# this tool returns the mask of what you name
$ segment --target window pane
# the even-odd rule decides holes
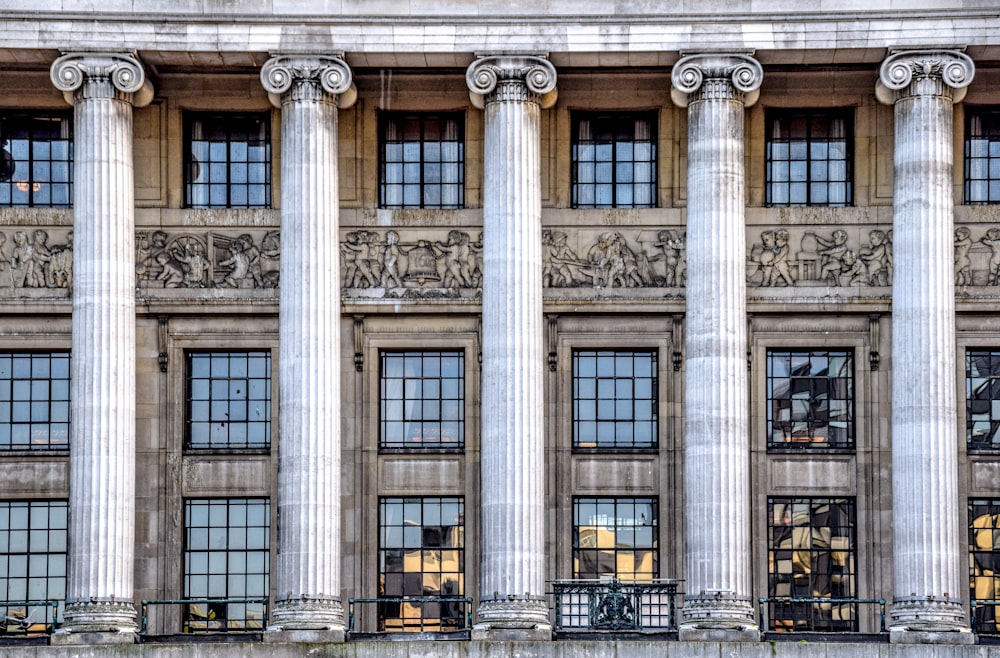
[[[626,582],[645,581],[658,577],[658,500],[654,498],[630,498],[626,497],[606,498],[578,497],[574,499],[574,517],[573,554],[574,578],[595,579],[614,577]]]
[[[66,449],[68,441],[69,421],[69,352],[0,352],[0,450],[35,450]]]
[[[849,110],[776,110],[768,112],[765,154],[766,158],[766,202],[771,206],[807,205],[830,206],[844,206],[852,204],[850,179],[852,163],[851,151],[853,118]]]
[[[380,355],[381,366],[380,389],[380,448],[417,448],[421,449],[460,448],[464,447],[464,351],[389,352],[384,350]]]
[[[574,448],[656,448],[658,439],[656,433],[658,399],[656,351],[609,351],[575,350],[573,354],[574,427]]]
[[[573,207],[581,208],[608,207],[654,207],[656,198],[656,114],[652,112],[634,113],[582,113],[573,114],[573,142],[571,150],[573,179],[572,198]]]
[[[845,350],[828,350],[794,351],[769,350],[767,354],[767,434],[768,448],[795,448],[799,449],[854,448],[853,425],[853,352]]]
[[[62,600],[65,595],[67,511],[67,501],[53,500],[35,500],[31,501],[0,501],[0,594],[0,598],[10,601],[29,600],[38,601],[52,599],[60,600],[58,615],[62,619]],[[33,623],[24,628],[18,624],[5,624],[5,631],[10,634],[36,633],[42,631],[51,618],[51,609],[44,605],[22,606],[0,607],[0,611],[8,618],[31,619]]]
[[[464,206],[464,116],[460,113],[438,114],[422,114],[385,113],[380,116],[380,208],[460,208]]]
[[[222,114],[192,113],[187,118],[185,182],[186,206],[198,208],[215,207],[270,207],[270,117],[269,113],[251,114]]]
[[[232,351],[228,352],[187,352],[188,393],[186,449],[270,448],[271,411],[270,351]],[[252,373],[255,379],[248,379],[246,375]]]
[[[73,155],[72,112],[1,112],[0,117],[0,142],[3,174],[0,178],[0,207],[69,207],[72,197],[72,177]]]

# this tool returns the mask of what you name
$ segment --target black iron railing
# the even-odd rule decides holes
[[[416,632],[453,632],[471,629],[472,623],[472,598],[453,596],[425,596],[421,597],[399,597],[353,598],[348,599],[348,632],[370,632],[371,627],[377,633]],[[359,623],[359,616],[368,618],[369,611],[374,611],[376,622]]]
[[[974,632],[981,635],[996,635],[1000,634],[1000,600],[970,600],[970,623]]]
[[[207,598],[205,599],[175,599],[141,600],[141,622],[140,633],[144,635],[150,631],[150,608],[162,609],[168,606],[181,606],[180,617],[181,633],[224,633],[261,632],[266,628],[268,621],[268,598]]]
[[[760,631],[793,632],[820,632],[859,633],[859,621],[858,610],[861,605],[878,606],[878,633],[885,633],[885,599],[838,598],[826,597],[762,597],[757,600],[760,607]]]
[[[677,629],[678,589],[680,580],[666,579],[643,582],[624,582],[613,578],[609,580],[575,580],[555,581],[551,584],[555,616],[554,631],[630,631],[653,630],[672,631]]]
[[[31,600],[29,601],[0,601],[0,608],[3,612],[3,623],[0,627],[0,635],[31,635],[52,634],[57,626],[59,601],[53,600]]]

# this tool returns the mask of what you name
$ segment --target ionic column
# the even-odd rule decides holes
[[[480,604],[473,637],[484,639],[551,638],[551,630],[545,598],[543,363],[540,167],[540,111],[554,102],[556,72],[549,60],[539,56],[482,56],[467,69],[467,81],[474,103],[485,109],[484,180],[484,260],[482,343],[481,445],[482,457]]]
[[[752,640],[758,638],[751,593],[747,346],[745,300],[745,231],[744,109],[755,102],[762,79],[761,64],[746,54],[706,54],[686,56],[674,66],[672,97],[677,104],[688,109],[688,162],[687,257],[684,412],[685,470],[686,591],[679,637],[685,640]]]
[[[973,638],[961,599],[964,560],[959,550],[965,512],[958,502],[957,437],[956,417],[953,234],[953,104],[962,99],[975,71],[971,59],[957,51],[899,51],[887,57],[881,68],[876,97],[895,108],[893,245],[895,255],[892,288],[892,467],[894,598],[889,614],[892,642],[971,642]]]
[[[285,639],[343,641],[345,628],[341,597],[341,529],[340,347],[338,142],[337,107],[350,107],[356,97],[350,69],[340,56],[275,56],[262,67],[261,80],[272,101],[281,111],[281,253],[279,324],[279,448],[278,495],[279,541],[275,580],[276,601],[272,629]]]
[[[118,53],[65,54],[53,63],[50,74],[53,83],[74,107],[74,266],[72,295],[71,410],[68,574],[66,591],[65,630],[71,633],[92,632],[119,632],[103,639],[132,641],[136,626],[136,610],[133,602],[135,463],[135,303],[132,107],[147,104],[153,97],[141,64],[131,55]]]

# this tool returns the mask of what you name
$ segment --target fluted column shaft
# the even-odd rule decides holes
[[[339,286],[339,205],[337,159],[337,126],[338,96],[351,88],[351,71],[340,58],[274,57],[261,70],[262,84],[281,107],[281,229],[282,245],[279,326],[279,463],[278,486],[279,533],[273,625],[279,630],[329,630],[342,633],[345,627],[340,595],[341,583],[340,521],[341,509],[340,375]]]
[[[730,633],[755,633],[750,581],[750,525],[747,350],[745,296],[745,234],[744,111],[747,93],[755,91],[761,83],[761,66],[749,56],[694,55],[680,60],[673,71],[674,97],[688,107],[688,181],[684,420],[685,442],[686,595],[681,628],[684,639],[716,639]]]
[[[65,623],[67,631],[136,631],[136,621],[133,600],[135,465],[135,321],[132,114],[134,93],[142,88],[144,77],[141,65],[129,55],[69,55],[58,58],[51,68],[53,84],[72,97],[74,108],[74,257],[71,376],[70,499],[67,593]]]
[[[546,60],[532,57],[489,57],[478,60],[469,69],[468,78],[471,91],[485,95],[484,192],[484,264],[482,342],[482,462],[480,600],[478,630],[521,628],[547,632],[550,628],[545,600],[543,362],[540,167],[540,126],[541,94],[555,86],[555,71]]]
[[[893,101],[895,114],[893,243],[895,252],[892,298],[892,457],[894,596],[889,625],[898,640],[900,631],[969,631],[967,617],[961,603],[960,507],[958,503],[957,432],[955,381],[954,269],[953,260],[953,88],[964,89],[973,75],[971,59],[954,52],[903,52],[890,56],[882,66],[880,99]]]

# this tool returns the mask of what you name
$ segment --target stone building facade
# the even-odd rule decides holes
[[[154,11],[114,3],[98,12],[61,2],[10,3],[0,27],[0,385],[0,597],[11,631],[34,629],[32,600],[57,599],[55,644],[94,644],[222,630],[255,632],[249,641],[332,643],[413,631],[478,640],[562,641],[608,620],[552,593],[581,580],[613,593],[618,582],[649,586],[614,614],[616,637],[658,629],[685,642],[753,642],[773,633],[836,633],[839,642],[881,636],[899,644],[971,644],[1000,630],[1000,238],[1000,16],[992,2],[865,3],[790,15],[776,2],[703,3],[685,8],[539,2],[516,10],[491,3],[274,3],[165,3]],[[649,612],[650,594],[680,589],[679,610]]]

